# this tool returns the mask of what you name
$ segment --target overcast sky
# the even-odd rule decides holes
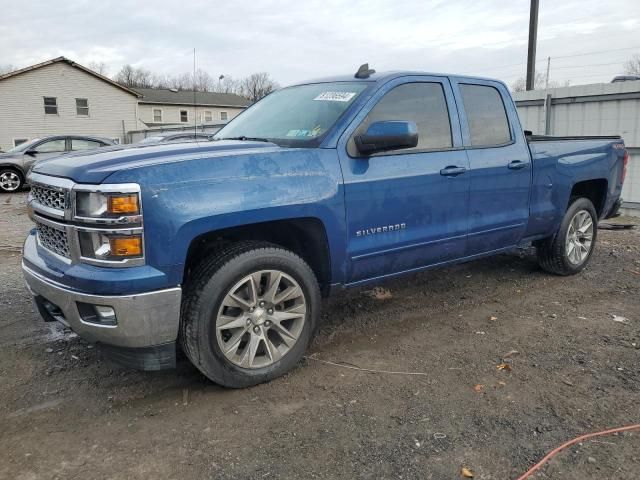
[[[32,0],[26,1],[0,0],[0,65],[25,66],[62,55],[85,65],[91,62],[107,62],[111,76],[126,62],[159,73],[177,74],[192,70],[192,48],[196,48],[198,66],[215,76],[222,74],[240,77],[256,71],[265,71],[283,85],[314,77],[354,72],[361,63],[367,62],[378,71],[403,69],[474,74],[501,78],[509,84],[525,73],[529,1],[475,0],[374,0],[234,1],[164,0],[119,2],[111,0]],[[605,81],[622,72],[622,64],[634,54],[640,54],[640,0],[541,0],[538,39],[538,70],[546,69],[546,56],[551,56],[551,79],[576,84]],[[569,55],[604,51],[600,53],[560,58]]]

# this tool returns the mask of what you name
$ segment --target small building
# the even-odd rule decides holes
[[[147,88],[136,88],[135,90],[143,96],[139,100],[139,118],[147,127],[159,127],[171,125],[183,125],[224,124],[236,116],[251,103],[243,97],[233,94],[206,92],[196,92],[183,90]]]
[[[0,76],[0,150],[5,151],[28,140],[48,135],[65,134],[80,134],[107,137],[119,142],[124,142],[128,132],[143,126],[138,120],[138,99],[140,94],[64,57],[59,57]]]
[[[640,80],[633,81],[618,81],[611,83],[581,85],[544,90],[517,92],[513,94],[523,128],[530,130],[535,134],[560,136],[583,135],[597,136],[602,135],[620,135],[623,139],[630,156],[622,196],[624,200],[623,213],[640,217]]]

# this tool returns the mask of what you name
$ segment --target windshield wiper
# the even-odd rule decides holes
[[[266,138],[254,137],[241,136],[237,136],[239,137],[228,137],[218,139],[220,140],[231,140],[250,141],[254,141],[265,142],[269,143],[272,141]]]

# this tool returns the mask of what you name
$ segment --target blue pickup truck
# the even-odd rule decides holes
[[[291,370],[302,357],[317,325],[322,298],[345,287],[359,286],[400,275],[488,256],[533,243],[542,269],[558,275],[576,274],[586,266],[595,246],[598,219],[616,215],[628,157],[620,137],[538,137],[522,130],[512,98],[503,82],[487,79],[413,72],[377,73],[365,67],[353,75],[311,81],[278,90],[247,109],[207,142],[108,148],[68,155],[36,165],[30,176],[29,212],[35,226],[24,243],[23,273],[44,321],[62,321],[85,339],[100,344],[114,359],[146,370],[174,367],[177,347],[212,381],[231,387],[244,387],[267,381]]]

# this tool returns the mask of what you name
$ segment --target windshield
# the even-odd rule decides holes
[[[276,91],[254,105],[237,117],[215,135],[214,140],[229,139],[259,139],[271,141],[282,146],[309,146],[316,145],[321,136],[328,131],[368,85],[362,82],[334,82],[295,86]]]
[[[37,138],[30,141],[22,143],[12,148],[5,153],[17,153],[26,151],[32,145],[40,140],[41,139]]]

